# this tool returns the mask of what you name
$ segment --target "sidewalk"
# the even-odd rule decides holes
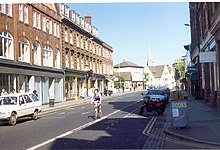
[[[84,99],[72,100],[56,103],[55,103],[54,107],[50,107],[49,104],[43,105],[42,105],[41,109],[42,107],[42,113],[40,114],[44,114],[50,112],[56,111],[62,108],[73,106],[79,106],[81,105],[90,103],[90,98],[88,98]],[[102,99],[105,100],[119,96],[126,94],[136,93],[137,92],[142,92],[139,90],[135,91],[127,91],[123,93],[123,92],[113,94],[112,96],[103,96]]]
[[[165,133],[170,135],[173,136],[187,140],[203,143],[208,144],[220,146],[220,113],[217,109],[217,107],[212,106],[202,100],[197,100],[189,99],[188,102],[188,112],[189,124],[189,128],[184,128],[176,129],[172,127],[171,104],[167,105],[166,113],[167,115],[167,119],[164,130]],[[189,98],[192,98],[189,94],[184,91],[179,91],[181,92],[188,95]]]

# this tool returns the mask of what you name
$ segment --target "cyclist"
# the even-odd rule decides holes
[[[91,99],[91,104],[93,104],[95,108],[95,116],[96,118],[100,118],[102,114],[101,108],[101,104],[102,98],[100,93],[97,88],[96,90],[95,88],[94,93]]]

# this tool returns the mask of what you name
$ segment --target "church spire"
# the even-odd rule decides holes
[[[153,60],[151,56],[150,46],[148,46],[148,55],[147,59],[148,57],[147,62],[147,66],[154,66],[154,64]]]

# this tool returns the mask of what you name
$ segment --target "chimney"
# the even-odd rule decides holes
[[[85,14],[85,21],[89,24],[91,25],[91,17],[92,19],[91,14]]]

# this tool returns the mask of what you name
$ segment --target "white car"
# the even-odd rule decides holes
[[[12,94],[1,96],[0,97],[0,120],[8,120],[8,121],[10,125],[14,125],[17,123],[17,119],[21,117],[31,116],[34,120],[38,119],[38,113],[41,112],[41,105],[42,105],[39,100],[38,97],[31,93],[15,93],[17,94]]]

